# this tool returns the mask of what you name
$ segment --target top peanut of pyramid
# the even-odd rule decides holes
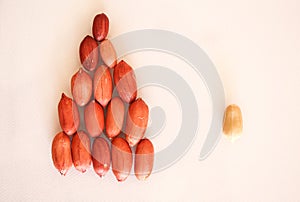
[[[93,34],[95,40],[99,42],[105,39],[108,33],[109,29],[109,20],[107,16],[103,13],[96,15],[93,22],[92,30]]]

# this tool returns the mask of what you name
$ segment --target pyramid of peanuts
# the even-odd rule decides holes
[[[109,18],[103,13],[95,16],[92,27],[93,37],[87,35],[82,41],[79,48],[80,61],[83,67],[78,70],[71,78],[71,90],[73,98],[69,97],[63,93],[58,105],[58,112],[59,120],[62,131],[55,135],[52,144],[52,157],[53,163],[56,168],[62,175],[66,175],[67,171],[73,166],[79,171],[83,173],[92,166],[96,174],[102,177],[111,169],[113,173],[118,181],[123,181],[127,179],[133,166],[135,175],[139,180],[144,180],[148,178],[152,171],[154,159],[154,149],[150,140],[144,137],[148,122],[149,110],[147,105],[141,98],[137,98],[137,86],[135,74],[131,66],[123,60],[117,62],[117,56],[114,48],[111,42],[106,38],[109,30]],[[119,95],[113,97],[114,87]]]

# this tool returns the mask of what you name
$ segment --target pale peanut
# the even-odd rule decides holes
[[[148,122],[149,110],[147,104],[140,98],[130,104],[127,115],[126,126],[125,131],[126,135],[126,139],[130,146],[132,147],[136,145],[144,136],[147,126]]]
[[[112,97],[113,86],[112,79],[110,72],[107,66],[103,65],[102,65],[98,67],[94,75],[94,96],[97,101],[104,107],[106,107],[106,106],[111,99]]]
[[[100,136],[104,129],[104,114],[103,109],[100,104],[99,104],[94,100],[92,100],[85,108],[84,115],[85,125],[88,132],[91,137],[95,137]]]
[[[243,123],[242,114],[240,108],[236,105],[233,104],[228,106],[225,111],[223,121],[223,133],[233,141],[237,139],[242,133],[243,127]]]
[[[79,106],[83,106],[87,104],[90,100],[91,98],[93,85],[92,84],[92,80],[90,76],[84,70],[80,68],[80,70],[75,74],[73,76],[71,80],[71,89],[73,97],[75,101]]]
[[[120,96],[124,102],[130,103],[136,99],[137,93],[137,86],[135,74],[132,68],[123,60],[121,60],[115,67],[113,76],[114,78],[114,82],[116,86],[118,92]]]
[[[81,172],[83,173],[90,167],[91,163],[91,157],[90,144],[90,140],[87,134],[82,131],[80,131],[76,133],[75,134],[73,137],[71,146],[72,150],[72,155],[73,163],[76,169]]]
[[[107,108],[106,121],[106,134],[109,139],[113,138],[120,134],[120,133],[122,129],[124,118],[125,109],[123,101],[118,97],[114,97],[109,104]]]
[[[132,166],[133,159],[132,158],[132,153],[131,149],[128,144],[123,138],[118,137],[114,139],[113,138],[112,145],[112,169],[115,176],[117,180],[121,182],[122,181],[126,180],[130,173]]]
[[[102,177],[107,173],[110,168],[111,157],[110,148],[107,142],[104,138],[100,137],[95,139],[93,144],[92,153],[93,166],[95,173],[101,177]]]
[[[101,40],[99,47],[100,53],[102,60],[106,66],[107,65],[109,68],[113,68],[117,63],[117,57],[113,44],[107,39],[102,41]]]

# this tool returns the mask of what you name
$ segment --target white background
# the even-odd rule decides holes
[[[164,0],[140,1],[136,0],[118,1],[114,0],[106,1],[92,0],[76,1],[0,0],[0,103],[1,107],[0,118],[0,200],[47,201],[59,200],[88,201],[263,201],[300,201],[300,125],[298,116],[300,112],[300,62],[299,58],[300,52],[300,3],[296,0],[249,0],[205,1],[188,0],[182,1]],[[80,65],[78,54],[78,47],[84,36],[91,33],[91,24],[94,16],[104,11],[110,18],[110,38],[129,31],[146,28],[163,29],[176,32],[189,38],[199,45],[209,56],[216,66],[222,80],[226,93],[226,104],[235,103],[241,106],[244,120],[244,135],[233,144],[223,136],[213,153],[205,161],[198,161],[198,156],[209,125],[209,99],[201,81],[195,80],[193,72],[182,71],[174,58],[156,53],[138,54],[129,57],[128,61],[136,68],[140,65],[150,64],[169,65],[197,86],[193,88],[199,100],[200,118],[201,124],[197,138],[191,148],[182,159],[168,169],[154,174],[145,182],[139,182],[131,175],[125,183],[117,183],[111,171],[102,180],[90,169],[84,175],[72,168],[65,177],[60,176],[52,164],[51,155],[51,140],[60,129],[57,114],[57,106],[62,92],[70,93],[69,86],[71,77]],[[168,107],[175,105],[173,101],[169,106],[163,100],[160,105],[165,106],[168,119],[164,134],[154,139],[156,150],[169,145],[176,134],[176,111],[172,114]],[[142,93],[147,102],[158,104],[155,91],[145,89]]]

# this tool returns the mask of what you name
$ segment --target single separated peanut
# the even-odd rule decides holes
[[[72,155],[73,163],[76,169],[81,172],[83,173],[90,167],[92,159],[91,158],[90,144],[90,140],[87,134],[82,131],[80,131],[76,133],[75,134],[73,137],[71,146],[72,150]]]
[[[79,112],[75,102],[70,98],[68,97],[63,93],[62,94],[61,99],[58,105],[58,110],[59,120],[62,130],[68,135],[73,135],[77,130],[79,126],[80,122],[79,116]]]
[[[137,179],[141,180],[145,180],[149,177],[151,173],[153,168],[154,158],[154,148],[151,141],[148,139],[142,139],[138,144],[136,148],[135,156],[135,160],[134,169]]]
[[[71,147],[70,137],[63,132],[59,132],[54,138],[52,144],[52,157],[53,163],[56,168],[60,173],[62,175],[66,175],[67,171],[71,168],[72,164]]]
[[[234,141],[238,138],[239,138],[242,133],[243,127],[243,123],[242,114],[240,108],[236,105],[232,104],[227,107],[224,114],[223,123],[223,133],[233,141]]]

